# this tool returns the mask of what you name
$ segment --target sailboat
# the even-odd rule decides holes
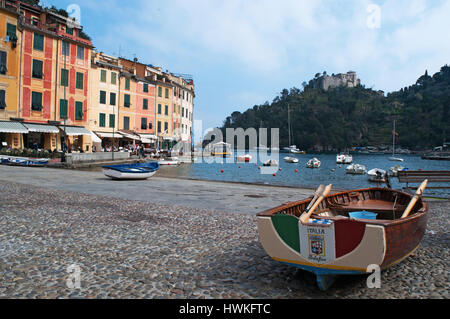
[[[288,103],[288,122],[289,140],[289,147],[285,147],[284,150],[290,153],[295,154],[306,154],[306,152],[302,151],[299,149],[298,149],[296,145],[292,145],[291,142],[291,135],[292,135],[291,131],[290,112],[290,108]]]
[[[395,137],[397,133],[396,132],[396,122],[394,119],[393,130],[393,142],[392,153],[393,151],[392,157],[389,157],[390,162],[391,161],[395,161],[402,162],[405,160],[401,158],[395,156]]]

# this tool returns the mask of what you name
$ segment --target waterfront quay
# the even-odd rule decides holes
[[[381,274],[381,289],[369,289],[366,284],[367,276],[349,276],[340,278],[328,291],[322,292],[316,287],[314,274],[280,264],[270,259],[260,244],[256,224],[256,213],[283,203],[307,197],[313,193],[312,189],[263,186],[155,177],[145,182],[111,181],[98,172],[40,168],[0,167],[0,298],[226,298],[448,298],[448,264],[449,256],[448,201],[431,201],[427,231],[421,245],[415,254]],[[80,287],[69,288],[67,284],[72,274],[67,269],[74,265],[80,268]]]

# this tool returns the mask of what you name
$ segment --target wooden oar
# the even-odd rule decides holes
[[[401,218],[405,218],[409,216],[410,212],[411,212],[415,205],[422,195],[427,185],[428,181],[429,180],[424,180],[420,186],[417,190],[416,194],[414,196],[407,207]]]
[[[325,188],[325,186],[324,185],[320,185],[316,191],[313,198],[304,212],[308,212],[312,206],[319,197],[323,192]]]
[[[311,207],[309,211],[305,211],[300,218],[301,222],[305,224],[309,221],[310,216],[312,215],[319,205],[329,193],[331,191],[332,185],[333,184],[331,184],[327,186],[321,195],[315,202],[313,206]]]

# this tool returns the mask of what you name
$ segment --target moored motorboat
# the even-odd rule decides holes
[[[259,236],[261,244],[269,256],[276,261],[312,272],[317,276],[317,283],[320,289],[326,290],[338,275],[368,274],[373,272],[373,266],[383,270],[404,260],[418,248],[426,229],[428,208],[427,204],[419,198],[414,203],[415,196],[403,192],[385,188],[368,188],[370,189],[353,190],[327,195],[307,221],[303,222],[302,215],[315,200],[311,198],[286,204],[257,214]],[[411,207],[412,211],[407,216],[406,212]]]
[[[107,177],[118,180],[140,180],[147,179],[153,176],[157,172],[161,165],[157,162],[147,162],[145,163],[125,164],[119,165],[115,165],[103,166],[103,172]]]
[[[376,168],[375,168],[367,172],[368,176],[368,180],[371,182],[383,183],[386,182],[386,171],[382,169]]]
[[[251,161],[252,160],[252,156],[248,154],[241,156],[237,156],[237,162],[242,162],[247,163]]]
[[[285,157],[284,160],[285,162],[290,163],[298,163],[299,161],[297,158],[293,157]]]
[[[405,168],[403,166],[399,165],[395,165],[395,166],[390,168],[389,171],[389,176],[396,177],[398,176],[398,172],[401,171],[403,171]]]
[[[267,166],[265,167],[272,166],[279,166],[279,165],[278,161],[273,159],[270,159],[263,163],[263,166]]]
[[[360,164],[352,164],[346,167],[346,173],[348,174],[352,174],[361,175],[366,174],[367,170],[365,166]]]
[[[312,158],[314,159],[309,160],[306,165],[307,168],[320,168],[321,164],[321,161],[316,158]]]
[[[336,158],[336,163],[339,164],[351,164],[353,162],[353,158],[352,155],[348,154],[338,154]]]

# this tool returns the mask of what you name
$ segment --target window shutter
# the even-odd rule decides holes
[[[130,95],[126,94],[124,96],[124,106],[126,107],[130,107]]]
[[[65,86],[66,87],[68,86],[68,82],[69,72],[67,69],[61,69],[61,86]]]
[[[43,62],[39,60],[33,60],[33,67],[32,76],[33,78],[37,78],[42,79],[43,76],[42,71],[43,66]]]
[[[115,107],[116,103],[116,94],[114,93],[110,93],[110,105],[114,105]]]
[[[4,90],[0,90],[0,109],[5,109],[6,107],[5,95],[6,91]]]
[[[100,104],[106,104],[106,92],[104,91],[100,91]]]
[[[82,120],[83,118],[83,103],[81,102],[75,102],[75,120]]]
[[[143,109],[146,110],[148,109],[148,99],[144,99],[143,102]]]
[[[79,72],[77,72],[76,77],[76,87],[77,89],[81,89],[82,91],[83,87],[84,83],[83,84],[84,80],[84,74]]]
[[[115,126],[115,116],[114,114],[110,114],[109,117],[109,126],[110,128],[114,128]]]
[[[100,113],[99,116],[99,126],[101,127],[105,127],[105,115],[104,113]]]
[[[67,119],[68,109],[68,101],[63,99],[61,99],[60,102],[60,118]]]
[[[6,74],[7,72],[7,53],[4,51],[0,51],[0,74]]]
[[[44,51],[44,36],[36,33],[34,33],[34,36],[33,49],[41,51]]]
[[[147,83],[144,83],[143,91],[146,93],[148,93],[149,92],[148,85]]]
[[[101,80],[99,81],[104,82],[106,82],[106,78],[107,74],[106,70],[101,70]]]

